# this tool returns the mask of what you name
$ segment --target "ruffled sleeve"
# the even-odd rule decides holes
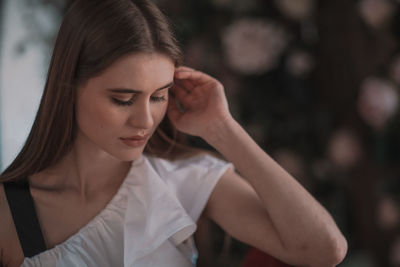
[[[194,221],[198,220],[207,203],[208,199],[219,179],[225,172],[228,168],[233,168],[233,164],[205,153],[190,158],[172,161],[156,158],[149,158],[149,160],[166,184],[170,190],[172,190],[186,211]]]
[[[191,158],[175,161],[171,161],[150,157],[142,158],[144,164],[131,169],[129,183],[132,183],[127,187],[132,191],[129,195],[124,225],[124,267],[130,267],[150,266],[181,267],[195,266],[197,255],[197,251],[193,242],[193,233],[197,230],[196,222],[205,206],[212,191],[222,174],[233,165],[209,155],[199,155]]]

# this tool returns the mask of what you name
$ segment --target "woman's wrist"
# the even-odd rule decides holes
[[[216,120],[213,124],[206,128],[206,132],[204,133],[202,138],[210,145],[219,151],[223,149],[223,147],[234,133],[238,131],[236,130],[241,127],[233,117],[230,115],[220,119]]]

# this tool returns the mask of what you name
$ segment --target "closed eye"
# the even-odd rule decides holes
[[[112,98],[112,101],[116,104],[120,106],[129,106],[133,104],[134,103],[137,96],[137,95],[134,94],[128,101],[124,101],[117,98]],[[166,101],[166,96],[151,96],[150,99],[151,102],[162,102]]]

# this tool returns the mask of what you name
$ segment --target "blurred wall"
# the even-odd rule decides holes
[[[8,166],[18,153],[27,137],[39,104],[40,98],[43,91],[51,48],[47,40],[42,38],[50,34],[53,36],[58,23],[55,16],[56,11],[43,6],[36,5],[35,1],[15,0],[3,0],[2,14],[1,51],[0,93],[1,125],[1,168],[3,169]]]

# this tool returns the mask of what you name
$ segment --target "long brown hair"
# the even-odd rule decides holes
[[[157,7],[148,0],[75,0],[68,10],[62,22],[56,41],[41,102],[29,135],[22,149],[15,159],[0,176],[0,182],[23,179],[56,163],[71,150],[76,136],[77,128],[75,113],[76,91],[77,85],[100,73],[118,59],[127,54],[138,52],[153,52],[162,53],[172,58],[177,66],[181,63],[182,54],[167,19]],[[188,151],[187,146],[181,145],[181,137],[166,115],[145,149],[145,153],[163,157],[174,157]]]

